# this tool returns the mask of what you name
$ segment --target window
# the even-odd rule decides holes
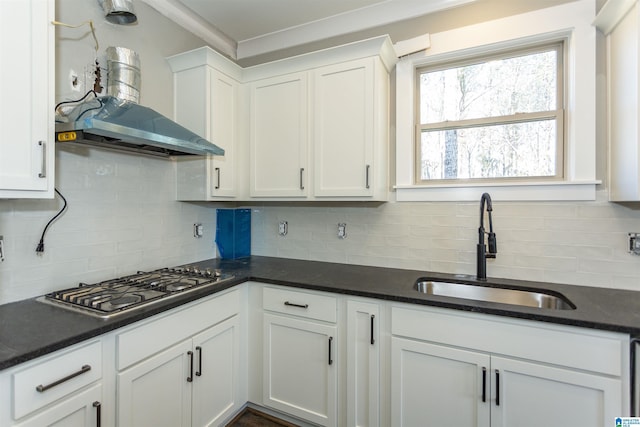
[[[563,42],[523,49],[506,51],[458,61],[434,64],[418,69],[416,73],[417,120],[416,133],[416,182],[421,184],[440,183],[448,181],[515,180],[533,179],[537,181],[563,178],[564,121]]]
[[[430,45],[428,49],[400,58],[395,68],[395,197],[398,202],[427,201],[477,201],[483,192],[490,192],[494,200],[546,201],[553,200],[595,200],[598,181],[596,174],[597,166],[603,166],[603,159],[597,155],[597,141],[603,142],[606,137],[596,125],[604,113],[602,103],[597,103],[602,87],[597,84],[598,67],[596,53],[597,29],[592,25],[595,15],[594,0],[581,0],[430,34]],[[546,124],[554,123],[557,133],[554,172],[534,172],[533,176],[491,177],[422,179],[422,152],[416,149],[421,144],[422,132],[420,106],[416,95],[419,91],[419,74],[429,70],[434,71],[465,66],[502,58],[511,58],[541,52],[562,41],[562,53],[558,53],[558,85],[555,92],[557,107],[548,108],[537,117],[529,110],[514,112],[528,114],[531,120],[521,120],[520,114],[492,113],[495,123],[485,125],[482,121],[489,118],[475,114],[463,117],[454,128],[458,133],[501,131],[500,126],[518,125],[520,133],[531,133],[530,127],[537,121],[540,127],[546,122],[540,118],[548,113]],[[455,120],[448,118],[425,121],[425,131],[437,132],[435,124],[441,123],[441,135],[448,129],[445,120]],[[501,160],[496,154],[498,146],[492,141],[490,156],[485,159],[491,162]],[[460,159],[457,165],[458,173],[464,172],[464,165]],[[468,142],[481,138],[467,135]],[[464,120],[479,120],[474,127],[471,123]],[[498,139],[483,136],[483,140],[490,141]],[[510,115],[516,120],[504,120]],[[524,167],[522,161],[518,160],[519,167]],[[431,174],[436,175],[438,171],[432,170]]]

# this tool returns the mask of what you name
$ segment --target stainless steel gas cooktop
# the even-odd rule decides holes
[[[168,298],[227,281],[235,277],[219,270],[205,269],[200,269],[196,267],[178,267],[155,270],[148,272],[139,272],[135,274],[94,284],[81,283],[76,287],[49,293],[37,300],[103,318],[109,318],[121,313],[129,312]]]

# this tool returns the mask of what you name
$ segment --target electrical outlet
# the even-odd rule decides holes
[[[628,245],[628,252],[635,255],[640,255],[640,233],[628,233],[629,240]]]
[[[344,239],[347,237],[346,230],[346,223],[339,223],[338,225],[337,234],[339,238]]]
[[[287,221],[280,221],[278,225],[278,232],[280,236],[286,236],[288,232],[288,225]]]
[[[69,79],[70,89],[75,92],[81,92],[83,89],[84,85],[76,71],[72,69],[70,69],[69,74]]]
[[[194,237],[199,238],[203,237],[204,232],[203,231],[203,225],[200,223],[194,223],[193,227]]]

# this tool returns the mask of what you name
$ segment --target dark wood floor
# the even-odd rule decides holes
[[[281,420],[251,408],[245,408],[242,412],[231,421],[226,427],[298,427],[297,425]]]

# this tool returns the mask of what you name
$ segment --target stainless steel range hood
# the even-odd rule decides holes
[[[81,103],[65,116],[69,122],[56,123],[56,141],[63,143],[84,144],[93,146],[160,156],[207,155],[224,155],[224,150],[153,110],[128,101],[111,96],[105,96]]]

